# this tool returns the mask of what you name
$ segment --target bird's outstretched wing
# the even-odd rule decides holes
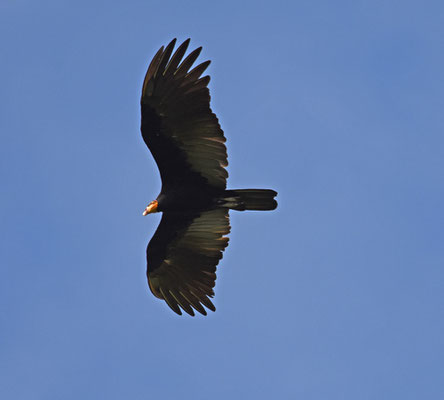
[[[205,184],[225,190],[228,174],[225,168],[228,164],[226,148],[224,144],[226,140],[217,118],[210,108],[210,94],[207,86],[210,80],[209,76],[200,77],[211,61],[203,62],[190,71],[201,50],[201,47],[193,51],[182,61],[190,41],[189,39],[182,43],[172,55],[176,38],[165,47],[161,47],[152,60],[145,77],[142,90],[141,104],[142,118],[141,127],[142,135],[158,166],[164,186],[173,185],[178,183],[187,185],[198,184]]]
[[[228,209],[221,209],[191,213],[180,213],[164,212],[158,228],[147,247],[147,274],[149,286],[155,296],[166,301],[170,308],[178,314],[182,314],[181,308],[190,315],[194,315],[193,308],[202,314],[207,315],[203,305],[215,312],[215,307],[209,298],[214,296],[213,288],[215,284],[217,264],[222,257],[222,253],[228,244],[228,237],[224,236],[230,232]]]

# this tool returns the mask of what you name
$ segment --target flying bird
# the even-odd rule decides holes
[[[159,212],[163,213],[161,221],[147,248],[147,276],[150,289],[157,298],[165,300],[169,307],[178,314],[182,314],[182,310],[193,316],[196,311],[206,316],[206,308],[215,312],[215,308],[210,299],[214,296],[216,268],[229,241],[227,236],[230,231],[229,210],[274,210],[277,206],[276,191],[265,189],[226,190],[226,183],[228,174],[225,168],[228,164],[224,135],[217,118],[210,108],[209,76],[201,77],[211,61],[206,61],[192,68],[202,49],[198,47],[184,58],[190,39],[182,43],[173,54],[176,38],[165,47],[161,47],[151,61],[143,83],[141,101],[141,133],[158,166],[162,182],[161,193],[144,210],[143,215]]]

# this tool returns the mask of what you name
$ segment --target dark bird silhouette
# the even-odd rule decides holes
[[[227,172],[225,168],[228,164],[224,135],[217,118],[210,108],[209,76],[200,77],[211,62],[206,61],[191,69],[201,51],[201,47],[193,51],[183,60],[190,38],[181,44],[173,54],[176,38],[165,47],[162,46],[151,61],[143,83],[141,102],[141,134],[157,164],[161,175],[162,187],[159,196],[146,207],[143,215],[158,212],[164,212],[161,221],[147,248],[147,276],[150,289],[155,296],[165,301],[174,312],[181,314],[181,309],[193,316],[195,310],[206,316],[205,307],[215,312],[215,308],[210,299],[214,294],[216,267],[228,242],[227,236],[230,231],[228,210],[272,210],[277,208],[276,191],[263,189],[226,190]]]

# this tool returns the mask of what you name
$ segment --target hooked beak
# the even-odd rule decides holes
[[[143,213],[143,216],[145,216],[151,213],[153,213],[157,212],[158,202],[155,200],[154,200],[147,206]]]

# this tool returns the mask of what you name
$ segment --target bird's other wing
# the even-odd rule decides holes
[[[230,231],[228,209],[215,209],[213,210],[186,214],[178,213],[164,212],[159,226],[147,247],[147,274],[149,286],[155,296],[166,301],[170,308],[178,314],[182,314],[180,307],[190,315],[194,315],[194,309],[206,316],[206,311],[203,306],[215,312],[215,307],[209,298],[214,296],[213,288],[216,280],[216,267],[229,240],[226,236]]]
[[[161,47],[152,60],[145,77],[142,90],[141,103],[142,118],[141,127],[142,135],[158,166],[164,185],[177,183],[189,184],[196,183],[207,184],[225,190],[228,174],[225,168],[228,164],[224,135],[217,118],[210,108],[210,94],[207,86],[210,80],[209,76],[200,77],[211,61],[203,62],[190,70],[200,53],[201,47],[193,51],[182,61],[190,41],[190,38],[180,45],[172,55],[176,38],[165,47]]]

